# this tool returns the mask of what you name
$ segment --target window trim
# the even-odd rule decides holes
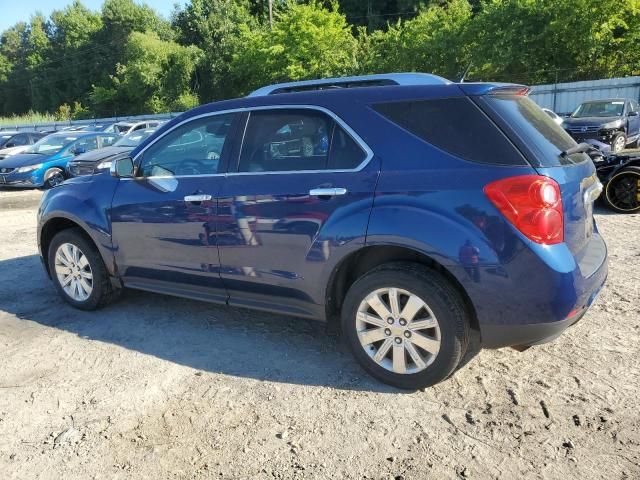
[[[366,153],[365,159],[359,165],[352,169],[293,170],[289,171],[237,172],[239,165],[239,157],[243,146],[250,114],[245,116],[243,125],[238,125],[238,131],[234,132],[234,136],[240,137],[241,130],[240,147],[227,166],[226,172],[213,174],[193,175],[178,175],[170,178],[186,178],[224,176],[292,174],[329,173],[339,173],[358,172],[365,168],[373,158],[374,154],[370,147],[364,141],[349,125],[332,111],[322,106],[289,104],[285,105],[275,105],[247,107],[210,112],[191,117],[178,123],[155,138],[132,158],[137,171],[139,161],[146,150],[176,129],[190,122],[203,118],[234,113],[248,113],[259,110],[306,109],[320,111],[331,117]],[[135,180],[139,178],[156,178],[154,177],[133,177],[120,180]],[[231,171],[234,167],[237,171]]]

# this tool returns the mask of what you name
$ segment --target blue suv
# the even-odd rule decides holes
[[[607,248],[593,221],[593,202],[602,189],[586,151],[527,97],[528,88],[510,84],[454,83],[429,74],[392,74],[301,82],[265,87],[244,98],[199,106],[164,125],[127,157],[114,160],[110,171],[74,178],[44,194],[39,211],[38,242],[44,265],[60,295],[74,307],[90,311],[107,303],[124,287],[326,321],[341,333],[360,365],[377,379],[400,388],[415,389],[432,385],[450,376],[479,345],[485,348],[526,347],[551,340],[584,316],[607,277]]]

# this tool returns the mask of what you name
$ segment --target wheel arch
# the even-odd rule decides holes
[[[446,277],[460,294],[471,315],[470,322],[473,329],[480,330],[475,308],[467,292],[455,276],[444,266],[425,253],[407,247],[392,245],[369,245],[349,254],[336,265],[331,273],[325,294],[325,302],[326,316],[330,331],[338,331],[339,313],[348,290],[355,281],[367,272],[385,263],[400,262],[408,262],[415,263],[434,270]]]
[[[70,229],[78,229],[83,235],[97,250],[103,257],[104,262],[104,256],[98,244],[92,237],[84,226],[76,220],[65,216],[56,216],[45,221],[40,228],[39,233],[39,248],[47,274],[51,276],[48,261],[48,255],[50,244],[53,239],[59,232]],[[105,260],[105,265],[109,265]]]

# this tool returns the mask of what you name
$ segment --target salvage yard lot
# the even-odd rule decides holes
[[[519,353],[513,350],[483,351],[451,379],[424,392],[404,393],[375,382],[357,367],[345,347],[324,334],[323,326],[313,322],[131,291],[117,303],[96,313],[78,312],[62,302],[45,275],[37,255],[35,221],[39,192],[0,192],[0,469],[3,478],[357,478],[575,478],[640,479],[640,364],[638,360],[640,332],[640,215],[623,216],[597,209],[597,220],[609,247],[610,274],[607,286],[583,320],[553,343]]]

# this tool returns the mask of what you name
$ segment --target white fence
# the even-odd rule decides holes
[[[607,79],[532,86],[530,96],[538,105],[550,109],[559,114],[572,113],[580,103],[585,101],[609,98],[626,98],[640,100],[640,76]]]

